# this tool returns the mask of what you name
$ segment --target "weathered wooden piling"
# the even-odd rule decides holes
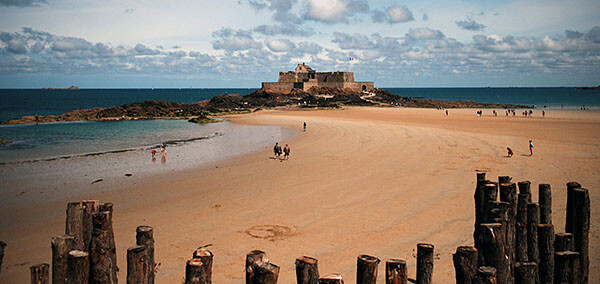
[[[49,271],[50,265],[46,263],[41,263],[43,264],[38,264],[30,267],[31,280],[31,284],[50,284],[49,275]]]
[[[416,284],[427,284],[431,283],[433,274],[434,264],[434,245],[426,243],[418,243],[417,246],[417,265]]]
[[[477,173],[477,178],[476,187],[474,195],[475,211],[475,215],[474,236],[473,234],[474,239],[478,239],[478,234],[479,226],[483,221],[483,217],[484,213],[483,210],[485,206],[484,203],[484,194],[485,196],[484,186],[487,182],[485,179],[485,173]]]
[[[475,229],[474,238],[475,248],[481,253],[482,246],[481,239],[482,241],[481,232],[481,224],[486,223],[491,223],[488,221],[491,210],[489,203],[497,201],[497,190],[498,192],[497,184],[493,183],[494,182],[484,181],[486,182],[483,186],[483,192],[481,212],[481,217],[479,227]],[[484,265],[483,255],[480,253],[478,257],[478,265],[480,266]]]
[[[582,283],[580,276],[580,268],[579,259],[580,261],[579,253],[570,251],[563,251],[559,252],[556,252],[554,258],[555,258],[555,262],[554,279],[555,283],[568,284],[578,284]]]
[[[510,183],[512,179],[510,176],[498,176],[498,184],[506,183]]]
[[[307,256],[303,256],[295,259],[296,274],[297,284],[318,284],[319,279],[318,260],[314,258]]]
[[[567,209],[565,223],[565,231],[571,233],[572,233],[574,225],[575,217],[574,215],[575,211],[575,205],[573,204],[575,200],[573,196],[572,196],[575,189],[581,188],[581,185],[577,182],[568,182],[567,185]]]
[[[579,187],[568,188],[568,196],[567,205],[571,204],[571,213],[567,212],[567,222],[566,232],[573,234],[574,251],[579,253],[580,275],[581,283],[588,283],[589,271],[589,240],[590,218],[590,202],[589,193],[587,189]]]
[[[540,212],[540,221],[539,219],[540,224],[552,224],[552,203],[551,188],[550,184],[539,184],[538,200]]]
[[[84,236],[83,219],[84,210],[83,209],[83,202],[68,202],[66,211],[65,234],[74,237],[74,249],[84,251],[88,250],[85,246]]]
[[[98,212],[99,204],[99,200],[82,200],[83,208],[83,223],[84,241],[85,251],[89,251],[93,230],[93,215]]]
[[[138,226],[136,229],[136,244],[146,247],[147,261],[147,267],[148,271],[147,276],[148,277],[147,282],[149,284],[154,284],[155,278],[155,266],[154,251],[154,247],[153,228],[150,226]]]
[[[108,256],[110,257],[113,274],[112,278],[114,279],[115,283],[117,282],[118,268],[117,264],[116,249],[116,244],[114,238],[114,234],[112,224],[112,203],[105,203],[100,205],[100,210],[104,209],[109,211],[100,211],[92,215],[92,221],[94,229],[106,231],[106,236],[108,244],[106,248],[108,252]]]
[[[456,284],[471,284],[477,272],[477,267],[478,253],[477,249],[471,246],[459,246],[456,251],[453,255],[453,260],[455,271]]]
[[[378,271],[378,264],[380,263],[380,259],[374,256],[366,255],[365,254],[357,256],[357,284],[375,284],[376,282]]]
[[[537,229],[538,235],[538,242],[539,260],[538,264],[539,284],[553,284],[554,282],[553,278],[554,274],[554,228],[552,224],[539,224]]]
[[[0,242],[0,274],[1,272],[2,266],[4,254],[5,254],[5,249],[7,245],[5,242],[1,241]]]
[[[506,211],[507,226],[506,231],[506,247],[508,250],[509,262],[511,271],[513,271],[514,261],[516,258],[516,236],[515,238],[516,229],[517,201],[517,187],[515,183],[501,183],[500,186],[500,200],[509,204]],[[513,280],[508,280],[511,282]],[[511,276],[513,275],[511,272]]]
[[[516,222],[516,230],[515,234],[516,240],[516,262],[528,262],[527,233],[527,205],[528,203],[526,194],[518,194],[518,202]]]
[[[92,234],[92,238],[90,244],[90,284],[113,284],[117,283],[116,275],[111,257],[110,244],[109,238],[110,238],[108,231],[99,229],[95,229]]]
[[[66,235],[56,236],[51,239],[52,259],[52,284],[65,284],[67,280],[67,270],[68,256],[69,252],[74,249],[74,244],[75,240],[73,236]]]
[[[267,257],[266,256],[265,252],[258,250],[253,250],[246,255],[246,263],[245,261],[246,272],[245,276],[246,280],[246,284],[250,284],[255,270],[254,267],[258,264],[256,263],[268,261],[269,260],[263,260]]]
[[[86,251],[74,250],[69,253],[68,258],[67,283],[72,284],[85,284],[89,283],[89,255]]]
[[[519,194],[522,194],[526,196],[527,198],[527,203],[531,203],[532,201],[532,196],[530,188],[531,182],[529,181],[522,181],[518,183]]]
[[[343,278],[342,275],[338,274],[329,274],[319,278],[319,284],[344,284]]]
[[[406,261],[398,259],[391,259],[386,262],[386,284],[407,284],[408,278],[407,270]]]
[[[508,253],[505,242],[505,225],[498,223],[484,223],[486,224],[481,224],[483,245],[482,250],[478,250],[484,257],[485,266],[491,266],[496,268],[496,276],[498,283],[508,283],[509,279],[511,279],[510,267]]]
[[[537,284],[537,277],[536,279],[537,271],[537,264],[533,262],[516,262],[515,265],[515,284]]]
[[[208,284],[212,283],[212,270],[213,256],[212,252],[205,247],[202,247],[194,251],[192,259],[187,261],[186,266],[186,277],[185,284]]]
[[[147,251],[147,247],[140,245],[136,245],[138,246],[131,247],[127,249],[127,284],[145,284],[149,283],[148,281],[149,267]]]
[[[527,214],[527,231],[528,245],[527,243],[528,251],[528,258],[529,262],[539,263],[538,238],[537,230],[537,226],[539,222],[539,208],[537,203],[529,203],[527,209],[528,207]]]
[[[254,270],[251,278],[250,284],[276,284],[278,280],[278,277],[280,269],[278,266],[269,262],[259,262],[254,266]]]
[[[477,270],[477,272],[473,282],[473,284],[498,284],[496,276],[497,269],[495,267],[487,266],[480,266]]]
[[[570,233],[563,232],[559,233],[556,233],[555,236],[554,248],[555,252],[564,251],[574,251],[573,240],[573,235]]]

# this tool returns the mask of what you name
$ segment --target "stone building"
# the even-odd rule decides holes
[[[280,93],[290,92],[293,89],[298,89],[307,91],[312,87],[324,87],[346,89],[356,92],[362,92],[360,91],[370,92],[374,90],[374,86],[373,82],[355,82],[353,72],[344,72],[340,71],[330,72],[317,72],[304,63],[298,65],[294,71],[280,72],[278,82],[262,82],[262,88],[268,91]]]

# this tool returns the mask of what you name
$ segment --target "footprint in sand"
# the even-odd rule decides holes
[[[245,233],[252,237],[256,238],[269,240],[271,241],[282,240],[293,235],[290,228],[285,226],[275,225],[255,225],[245,231]]]

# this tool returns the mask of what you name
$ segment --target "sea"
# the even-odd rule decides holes
[[[153,121],[67,122],[33,125],[0,125],[0,136],[6,143],[0,144],[0,164],[29,163],[133,151],[149,151],[164,143],[176,146],[188,143],[203,143],[218,136],[235,136],[236,127],[226,122],[206,125],[190,123],[184,120],[151,120]],[[90,89],[68,90],[16,89],[0,89],[0,121],[21,117],[27,115],[55,115],[78,109],[85,109],[97,107],[106,107],[150,100],[160,100],[189,103],[210,99],[219,94],[238,94],[245,95],[257,90],[252,88],[202,89]],[[563,87],[565,88],[383,88],[397,95],[409,97],[448,100],[470,100],[487,103],[530,105],[537,108],[558,109],[584,109],[596,110],[600,109],[600,90],[587,90]],[[284,130],[273,128],[263,129],[259,127],[243,126],[267,133],[269,138],[259,143],[270,143],[278,139],[283,139]]]

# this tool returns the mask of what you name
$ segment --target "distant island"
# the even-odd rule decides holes
[[[600,90],[600,84],[599,86],[591,87],[579,87],[575,89],[582,90]]]
[[[78,86],[72,85],[70,87],[66,88],[54,88],[50,87],[46,88],[42,88],[42,90],[80,90],[80,88]]]

